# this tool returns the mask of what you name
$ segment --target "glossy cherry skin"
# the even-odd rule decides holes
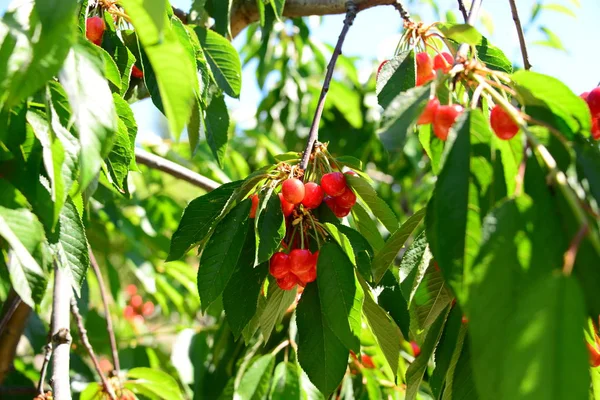
[[[452,125],[453,125],[457,118],[463,111],[463,107],[459,105],[442,105],[438,107],[434,116],[433,127],[433,131],[436,136],[440,139],[444,141],[447,139],[449,131]]]
[[[105,23],[103,19],[99,17],[95,16],[87,19],[86,22],[86,36],[88,40],[99,46],[101,45],[102,41],[102,37],[105,30]]]
[[[435,112],[440,105],[438,98],[434,98],[429,100],[424,110],[421,115],[417,121],[417,125],[423,125],[432,123],[434,118]]]
[[[447,52],[443,52],[440,54],[436,54],[433,60],[433,69],[436,70],[441,69],[444,73],[448,73],[452,67],[454,60],[451,54]]]
[[[431,58],[428,53],[424,52],[416,54],[416,62],[417,68],[416,75],[416,85],[420,86],[434,79],[436,75],[435,71],[433,69],[433,64]]]
[[[339,196],[335,198],[336,204],[339,208],[348,209],[352,207],[356,202],[356,196],[352,190],[353,189],[351,189],[347,187],[342,195]]]
[[[278,195],[280,199],[281,204],[282,212],[285,217],[287,217],[291,215],[295,207],[295,205],[290,203],[286,201],[281,192]]]
[[[270,259],[269,271],[272,276],[278,279],[282,278],[290,272],[290,259],[288,254],[281,252],[276,252]]]
[[[592,113],[592,118],[596,118],[600,117],[600,87],[596,87],[591,91],[589,93],[586,100],[590,109],[591,115]]]
[[[587,100],[589,93],[590,92],[584,92],[580,94],[579,97],[582,98],[582,99],[587,101]]]
[[[317,274],[316,267],[313,266],[313,267],[304,273],[297,274],[297,278],[302,282],[303,286],[304,286],[309,283],[315,281],[317,277]]]
[[[421,350],[419,346],[415,341],[411,341],[410,343],[412,348],[414,357],[418,357],[419,353],[420,355]]]
[[[323,175],[321,179],[321,186],[324,192],[328,195],[334,197],[341,195],[344,191],[346,187],[346,180],[344,174],[340,172],[332,172]]]
[[[519,131],[519,127],[503,108],[499,105],[495,105],[492,109],[490,115],[490,122],[491,126],[497,137],[504,140],[508,140],[514,137]]]
[[[313,265],[313,258],[312,254],[309,250],[305,249],[294,249],[289,253],[290,261],[290,271],[297,275],[305,273],[310,270]]]
[[[592,126],[591,131],[592,137],[596,140],[600,140],[600,117],[598,118],[593,118],[592,121]]]
[[[143,73],[137,66],[133,65],[131,73],[131,76],[134,78],[140,79],[143,77]]]
[[[255,218],[257,210],[259,203],[259,198],[257,194],[255,194],[251,196],[251,201],[252,203],[250,212],[249,217],[251,218]]]
[[[144,303],[142,307],[142,314],[145,316],[149,316],[154,313],[154,304],[150,301],[148,301]]]
[[[296,178],[292,178],[284,181],[282,185],[282,189],[281,192],[285,200],[290,203],[295,205],[301,203],[304,198],[305,194],[305,190],[304,185],[302,181]]]
[[[375,368],[375,366],[371,357],[365,354],[364,353],[361,357],[361,361],[363,366],[366,368],[371,369]]]
[[[130,297],[136,294],[137,294],[137,286],[133,284],[128,284],[126,288],[126,292]]]
[[[337,218],[343,218],[347,216],[350,212],[352,208],[346,208],[340,207],[337,203],[336,198],[331,197],[327,196],[324,200],[327,205],[333,213]]]
[[[297,277],[293,274],[289,273],[284,276],[283,277],[276,280],[278,286],[283,290],[290,290],[295,287],[298,283]]]
[[[137,309],[141,307],[143,303],[143,300],[141,296],[139,295],[136,295],[132,296],[129,303],[135,309]]]
[[[304,199],[302,201],[303,206],[308,209],[314,209],[318,207],[322,202],[324,196],[324,192],[322,188],[317,184],[313,182],[309,182],[304,185],[305,191]]]
[[[131,319],[137,314],[133,307],[130,305],[129,305],[124,308],[124,317],[127,319]]]

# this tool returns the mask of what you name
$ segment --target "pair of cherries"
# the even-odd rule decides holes
[[[327,195],[324,200],[336,217],[342,218],[348,215],[356,202],[356,196],[352,190],[347,184],[346,179],[344,174],[340,172],[332,172],[324,175],[321,179],[321,184],[324,190]],[[345,173],[347,174],[356,176],[357,174],[351,170]]]
[[[437,74],[436,70],[441,70],[445,73],[449,72],[454,62],[452,55],[446,52],[439,53],[432,59],[427,52],[422,52],[415,55],[417,72],[416,73],[416,85],[420,86],[434,79]]]
[[[309,283],[315,281],[317,276],[317,266],[319,251],[312,253],[307,249],[294,249],[288,254],[281,252],[277,252],[271,257],[269,269],[270,273],[276,280],[278,286],[283,290],[290,290],[298,284],[304,286]]]

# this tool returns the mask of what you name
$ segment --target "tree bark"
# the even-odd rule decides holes
[[[283,15],[290,18],[307,16],[312,15],[319,15],[342,14],[346,12],[346,0],[286,0]],[[259,20],[259,13],[256,0],[235,0],[232,6],[231,17],[231,30],[233,37],[237,36],[245,27],[254,22]],[[377,6],[384,5],[392,5],[396,4],[398,0],[354,0],[358,11]]]
[[[11,290],[4,304],[2,316],[6,317],[6,321],[3,325],[3,329],[0,333],[0,385],[12,367],[18,343],[25,327],[26,322],[31,312],[31,308],[21,300],[15,292]]]
[[[69,277],[65,271],[55,263],[52,320],[53,364],[52,384],[54,400],[71,400],[70,379],[70,348],[72,340],[69,329],[70,325],[70,302],[72,295],[72,291]]]

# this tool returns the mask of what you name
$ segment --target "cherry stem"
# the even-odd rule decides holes
[[[301,249],[304,249],[304,236],[303,221],[301,220],[299,224],[300,228],[300,233],[301,245]]]
[[[310,214],[309,215],[309,219],[315,232],[315,238],[317,243],[317,247],[320,249],[321,246],[319,238],[319,233],[316,227],[314,220]]]
[[[569,276],[572,272],[579,247],[583,237],[587,234],[589,227],[586,223],[579,230],[571,242],[569,247],[567,251],[565,252],[564,256],[563,275]]]
[[[292,234],[288,243],[289,243],[289,247],[287,249],[286,247],[286,252],[289,253],[293,247],[294,243],[293,242],[298,229],[298,225],[296,225],[293,230],[292,233]]]

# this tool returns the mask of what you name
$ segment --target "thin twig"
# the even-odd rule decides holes
[[[473,26],[478,17],[480,8],[481,8],[482,0],[473,0],[466,23]],[[467,58],[469,48],[469,44],[463,43],[459,48],[457,52],[456,59],[459,62]]]
[[[90,263],[99,285],[100,292],[105,312],[106,323],[109,336],[114,368],[116,372],[116,376],[120,377],[120,364],[117,345],[108,301],[108,296],[103,277],[96,259],[90,246],[89,251]]]
[[[97,358],[93,349],[90,343],[87,335],[87,331],[84,325],[83,319],[78,308],[77,302],[74,296],[71,296],[71,312],[75,318],[78,328],[80,336],[81,341],[86,349],[89,355],[100,378],[105,391],[109,396],[112,400],[116,400],[116,396],[114,392],[112,387],[105,376],[101,368]]]
[[[515,0],[509,0],[510,5],[511,7],[512,17],[515,24],[519,40],[520,48],[522,56],[525,70],[531,69],[531,64],[530,64],[523,30],[518,13],[518,11]]]
[[[466,23],[468,19],[468,14],[465,6],[463,0],[458,0],[458,6],[461,13]]]
[[[346,4],[347,11],[343,27],[334,50],[330,61],[328,65],[326,74],[321,93],[310,130],[306,147],[301,160],[300,167],[302,170],[306,170],[314,144],[315,144],[318,138],[318,130],[325,102],[326,97],[333,74],[334,68],[339,55],[341,54],[342,46],[345,39],[346,35],[356,16],[357,10],[355,3],[349,0]]]
[[[51,381],[53,394],[54,398],[58,400],[71,400],[70,371],[70,349],[72,340],[69,329],[70,325],[70,301],[72,296],[71,281],[69,276],[65,269],[60,266],[55,261],[54,270],[54,282],[53,297],[52,318],[51,316],[53,354],[52,361],[53,368]]]
[[[210,179],[171,161],[153,154],[140,148],[135,149],[136,162],[140,164],[145,165],[151,168],[159,170],[208,191],[218,188],[220,184]]]
[[[582,240],[585,236],[589,228],[587,223],[581,227],[574,238],[573,238],[567,251],[565,252],[564,256],[563,275],[569,276],[572,272],[577,253]]]
[[[45,391],[44,390],[44,386],[47,370],[51,357],[53,349],[51,339],[44,347],[44,358],[40,373],[40,376],[37,389],[39,395],[44,395]]]
[[[412,20],[410,16],[410,14],[407,9],[402,2],[403,1],[397,0],[394,6],[398,12],[399,12],[402,19],[407,22],[411,22]]]
[[[523,192],[525,173],[526,171],[527,153],[529,146],[529,142],[525,142],[523,149],[522,158],[518,171],[516,178],[515,193],[514,191],[515,196],[520,196]]]

